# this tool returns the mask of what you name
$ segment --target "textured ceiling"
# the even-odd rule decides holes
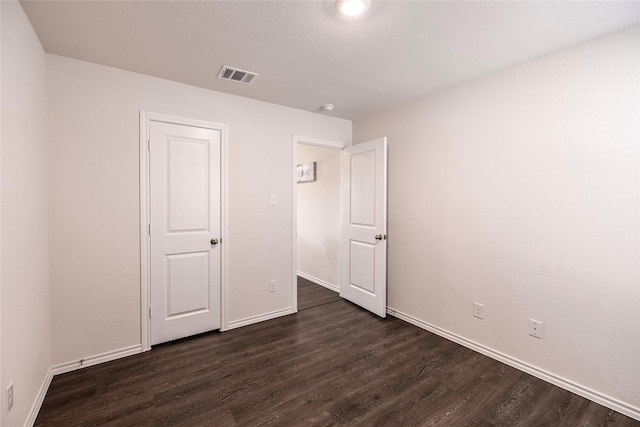
[[[640,22],[640,2],[564,2],[506,2],[374,1],[366,16],[351,20],[338,16],[333,1],[21,1],[22,5],[45,50],[51,53],[310,111],[317,111],[324,102],[337,104],[332,116],[354,119],[425,94],[636,23]],[[216,79],[222,64],[257,72],[261,76],[250,86]]]

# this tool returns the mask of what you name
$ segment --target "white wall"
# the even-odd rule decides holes
[[[341,150],[301,144],[297,144],[297,164],[316,161],[317,177],[316,181],[297,184],[297,229],[298,233],[297,244],[297,271],[339,288],[339,257],[340,225]]]
[[[389,136],[389,306],[427,326],[440,329],[567,380],[571,383],[601,393],[640,415],[639,172],[640,31],[636,26],[425,97],[416,101],[354,122],[354,142],[381,136]],[[527,336],[527,321],[530,317],[544,322],[544,339]],[[485,320],[472,317],[473,301],[485,304]]]
[[[25,423],[44,383],[51,364],[49,314],[48,204],[46,125],[46,56],[19,3],[3,0],[0,4],[2,21],[1,30],[2,58],[1,81],[1,129],[2,151],[0,176],[2,193],[1,208],[1,331],[2,342],[1,369],[2,408],[0,422],[4,426],[19,426]],[[6,388],[12,380],[14,385],[14,406],[10,413],[6,413]]]
[[[293,262],[292,243],[292,134],[349,142],[351,137],[351,122],[92,64],[48,55],[50,171],[51,283],[53,355],[54,365],[140,344],[139,157],[139,110],[213,121],[229,125],[229,238],[225,243],[229,249],[229,270],[228,319],[231,323],[291,307]],[[278,206],[269,207],[269,193],[278,194]],[[269,279],[277,280],[278,292],[269,294]]]

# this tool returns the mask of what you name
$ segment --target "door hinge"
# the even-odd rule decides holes
[[[148,307],[148,313],[150,319],[152,317],[152,313],[151,306]]]
[[[151,227],[149,223],[148,228],[148,234],[151,235]]]
[[[148,139],[147,144],[147,148],[149,152],[150,150],[150,140]]]

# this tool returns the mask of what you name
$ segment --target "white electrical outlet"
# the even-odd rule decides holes
[[[531,319],[529,319],[529,335],[530,335],[537,338],[542,339],[543,327],[543,323],[539,321]]]
[[[8,412],[12,409],[14,402],[14,391],[13,382],[11,382],[7,388],[7,412]]]
[[[276,280],[270,280],[269,283],[269,292],[276,292]]]
[[[483,304],[475,302],[473,305],[473,313],[474,317],[481,319],[485,318],[484,317],[484,308]]]

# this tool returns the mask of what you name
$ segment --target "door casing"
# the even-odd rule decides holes
[[[229,235],[228,230],[228,192],[227,141],[228,129],[226,125],[213,122],[163,114],[144,111],[140,111],[140,218],[141,284],[140,294],[141,312],[141,347],[143,352],[151,349],[151,324],[149,316],[150,298],[150,241],[149,230],[150,206],[149,153],[148,146],[150,121],[156,121],[217,130],[221,132],[221,195],[220,199],[221,207],[221,275],[221,294],[220,298],[221,312],[221,331],[227,329],[228,320],[227,316],[228,256],[227,252]]]

